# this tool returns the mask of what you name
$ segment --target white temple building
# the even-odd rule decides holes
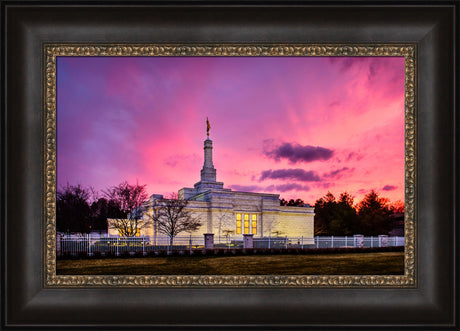
[[[212,158],[213,142],[209,138],[209,130],[208,137],[204,142],[204,163],[201,172],[201,180],[194,184],[193,188],[185,187],[178,191],[178,197],[189,201],[187,208],[194,216],[201,220],[201,226],[196,232],[180,234],[184,235],[201,236],[205,234],[212,234],[216,237],[223,237],[228,234],[241,237],[245,234],[253,234],[254,238],[274,236],[303,237],[304,244],[313,244],[314,230],[314,208],[307,205],[301,207],[285,206],[280,206],[279,194],[258,193],[235,191],[224,187],[224,182],[218,182]],[[138,235],[153,238],[157,238],[165,235],[156,232],[156,228],[153,224],[141,229]],[[152,194],[146,206],[155,206],[155,200],[163,199],[163,195]],[[117,235],[117,230],[109,228],[109,235]]]

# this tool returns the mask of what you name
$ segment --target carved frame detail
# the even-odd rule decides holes
[[[44,133],[44,193],[45,201],[43,245],[44,251],[44,284],[45,288],[68,287],[210,287],[369,287],[394,287],[413,288],[417,286],[416,245],[416,187],[417,173],[416,143],[417,125],[416,117],[417,101],[417,51],[416,44],[191,44],[46,44],[43,47],[43,85]],[[56,103],[56,60],[57,56],[282,56],[404,56],[405,60],[405,248],[405,275],[262,275],[258,276],[248,275],[239,276],[233,275],[139,275],[132,276],[120,275],[113,276],[85,275],[56,275]]]

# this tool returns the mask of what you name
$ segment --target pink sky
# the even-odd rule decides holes
[[[147,184],[148,193],[168,194],[184,187],[192,187],[199,179],[203,161],[203,141],[206,137],[206,116],[210,119],[214,165],[217,170],[217,181],[224,181],[224,187],[245,191],[279,193],[282,198],[300,198],[312,204],[329,191],[337,196],[344,191],[351,193],[357,202],[372,188],[392,201],[404,199],[404,58],[400,57],[59,57],[57,64],[57,180],[58,188],[65,184],[91,186],[100,191],[126,180],[131,183]]]

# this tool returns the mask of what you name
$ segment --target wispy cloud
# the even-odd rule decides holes
[[[264,187],[256,185],[239,185],[235,184],[233,185],[228,185],[228,189],[229,188],[233,190],[247,192],[260,192],[264,190]]]
[[[334,179],[340,179],[344,173],[349,172],[351,172],[355,169],[353,168],[351,169],[347,167],[343,167],[343,168],[331,171],[323,174],[323,178]]]
[[[391,185],[386,185],[381,189],[384,191],[391,191],[397,189],[397,186]]]
[[[302,185],[297,183],[286,183],[288,184],[270,185],[266,186],[252,185],[229,185],[228,187],[232,189],[237,191],[250,192],[265,192],[282,193],[292,191],[303,191],[305,192],[310,191],[310,187],[306,185]]]
[[[292,191],[309,191],[310,187],[306,185],[302,185],[297,183],[286,183],[288,184],[272,185],[266,187],[266,190],[273,192],[273,191],[282,193]]]
[[[293,180],[305,182],[313,182],[321,180],[320,176],[314,171],[306,171],[302,169],[283,169],[273,170],[268,170],[262,171],[259,181],[262,181],[268,179],[274,179]]]

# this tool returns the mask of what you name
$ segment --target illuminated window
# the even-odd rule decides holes
[[[253,234],[257,234],[257,217],[256,215],[252,215],[252,232]]]
[[[236,217],[236,221],[237,219],[236,224],[237,225],[236,232],[237,234],[241,234],[242,230],[241,225],[242,227],[242,223],[241,221],[242,217],[241,217],[242,215],[241,214],[237,214]]]
[[[236,232],[237,234],[241,234],[241,221],[237,221],[237,227]]]
[[[138,237],[140,236],[140,229],[138,228],[137,227],[135,236]]]
[[[250,215],[246,214],[244,216],[244,234],[249,234],[249,216]]]

